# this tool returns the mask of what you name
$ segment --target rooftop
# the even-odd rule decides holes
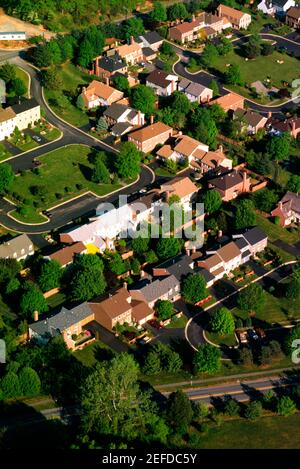
[[[101,57],[98,61],[98,65],[105,70],[108,70],[109,72],[113,72],[121,69],[128,66],[126,64],[121,57],[117,54],[114,54],[116,55]]]
[[[137,141],[144,142],[154,137],[164,133],[168,131],[172,133],[173,129],[165,124],[161,122],[157,122],[153,124],[142,128],[138,130],[131,133],[130,132],[130,137],[135,140]]]

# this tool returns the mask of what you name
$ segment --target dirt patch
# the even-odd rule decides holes
[[[5,14],[1,8],[0,11],[0,32],[20,31],[25,31],[28,37],[44,34],[45,39],[49,39],[56,34],[48,31],[41,25],[34,25],[16,18],[14,18]],[[3,42],[10,44],[10,48],[15,41],[1,41],[1,48]],[[24,41],[19,41],[22,42]]]

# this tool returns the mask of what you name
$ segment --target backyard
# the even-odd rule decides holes
[[[14,211],[13,216],[26,222],[36,223],[45,221],[45,219],[39,212],[48,209],[71,198],[82,194],[87,191],[91,191],[100,196],[102,196],[123,186],[120,183],[116,184],[99,184],[91,182],[91,172],[93,166],[88,157],[92,154],[91,148],[83,145],[71,145],[46,154],[39,158],[41,165],[33,169],[22,173],[16,177],[10,189],[9,197],[18,205],[24,205],[27,211]]]

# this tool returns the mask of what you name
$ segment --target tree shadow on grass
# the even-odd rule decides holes
[[[79,162],[78,167],[84,177],[87,181],[91,181],[92,179],[92,170],[91,168],[80,163]]]

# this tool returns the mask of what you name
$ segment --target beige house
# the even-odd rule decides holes
[[[251,15],[249,14],[222,4],[220,4],[217,9],[217,15],[220,17],[224,17],[232,24],[233,28],[238,29],[247,29],[251,22]]]
[[[89,109],[99,106],[109,106],[113,103],[123,98],[124,94],[120,91],[108,85],[94,79],[88,86],[83,88],[82,95],[85,105]]]
[[[161,122],[157,122],[133,132],[128,135],[128,140],[135,144],[137,148],[141,151],[145,153],[151,152],[158,144],[163,144],[171,137],[173,133],[173,129],[165,124]]]
[[[28,128],[29,125],[32,125],[36,122],[41,118],[40,110],[40,106],[37,101],[33,98],[29,99],[21,100],[17,103],[12,105],[5,109],[0,109],[0,141],[11,135],[16,127],[21,131]]]
[[[131,44],[127,44],[116,47],[115,52],[129,65],[133,65],[138,63],[142,61],[143,59],[143,53],[141,45],[134,41],[134,39],[132,36],[130,43]]]

